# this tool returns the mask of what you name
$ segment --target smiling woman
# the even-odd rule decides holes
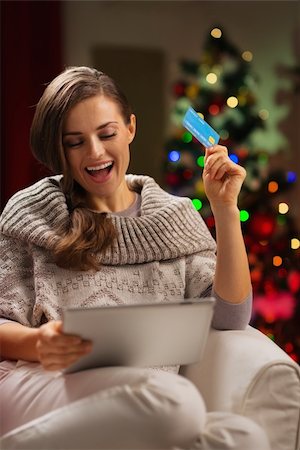
[[[110,246],[115,237],[114,229],[106,213],[124,210],[131,206],[135,199],[135,195],[128,187],[124,177],[130,161],[129,146],[135,135],[135,119],[127,99],[115,82],[105,74],[89,68],[74,67],[65,71],[49,84],[38,104],[31,129],[31,144],[33,152],[37,159],[56,173],[63,173],[61,184],[67,199],[71,224],[65,224],[57,229],[57,235],[52,248],[56,263],[61,267],[84,270],[100,268],[101,263],[100,254]]]
[[[3,406],[0,412],[0,431],[6,434],[0,444],[3,449],[74,449],[136,449],[171,448],[216,450],[243,449],[269,450],[265,432],[250,419],[227,413],[207,413],[202,397],[193,384],[178,374],[179,366],[151,368],[133,367],[103,367],[69,374],[63,371],[91,351],[93,343],[80,336],[65,334],[62,321],[64,308],[84,308],[194,300],[212,296],[216,298],[212,326],[221,329],[244,329],[251,316],[251,285],[246,253],[241,230],[237,200],[245,175],[244,169],[231,161],[226,148],[218,145],[206,149],[203,183],[215,217],[217,236],[217,245],[190,199],[173,196],[166,192],[149,176],[126,174],[130,158],[130,145],[135,136],[136,120],[124,95],[112,79],[103,73],[89,67],[70,67],[60,74],[48,85],[37,106],[31,130],[31,146],[36,158],[55,173],[15,194],[8,202],[0,218],[0,346],[2,361],[0,365],[0,394]]]

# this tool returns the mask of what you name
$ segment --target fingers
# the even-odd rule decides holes
[[[62,330],[62,321],[51,321],[45,324],[40,327],[40,339],[44,346],[57,346],[76,345],[81,342],[81,338],[79,336],[75,336],[64,334]]]
[[[41,361],[43,366],[45,370],[61,370],[68,367],[75,362],[80,358],[90,352],[91,348],[91,344],[86,344],[86,346],[82,347],[81,350],[78,349],[72,353],[60,353],[62,354],[54,353],[46,353],[42,355],[42,359]]]
[[[211,155],[217,152],[220,153],[224,153],[222,154],[228,155],[228,151],[226,146],[219,145],[215,145],[211,147],[206,147],[205,150],[205,163],[207,159],[210,155]]]
[[[64,334],[62,331],[62,321],[51,321],[46,324],[41,326],[39,330],[39,337],[37,341],[36,347],[39,359],[44,368],[48,370],[58,370],[67,367],[81,357],[91,351],[92,344],[88,341],[83,340],[78,336]]]
[[[212,147],[206,148],[205,159],[205,163],[203,175],[205,177],[209,176],[210,179],[217,180],[221,180],[224,176],[229,175],[233,175],[238,176],[244,179],[246,175],[245,169],[232,161],[229,157],[227,148],[225,146],[217,145]]]
[[[231,169],[230,164],[227,157],[222,155],[215,154],[210,157],[207,162],[204,169],[204,175],[210,175],[208,176],[212,179],[218,180],[221,180],[224,176]]]

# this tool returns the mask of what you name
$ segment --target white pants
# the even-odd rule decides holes
[[[182,376],[157,370],[130,368],[102,368],[66,375],[44,371],[39,364],[21,363],[0,382],[1,414],[0,425],[3,435],[0,445],[1,450],[15,449],[30,450],[60,450],[140,449],[175,449],[223,450],[227,449],[246,450],[270,450],[264,431],[252,421],[241,416],[224,413],[207,413],[201,396],[194,385]]]

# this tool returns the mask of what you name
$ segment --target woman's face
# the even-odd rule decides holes
[[[82,101],[76,105],[69,111],[63,124],[63,133],[62,140],[65,153],[73,178],[80,184],[87,194],[88,206],[101,211],[117,211],[129,207],[132,201],[132,194],[129,190],[125,181],[125,174],[128,168],[130,158],[129,153],[129,145],[135,136],[135,115],[131,116],[130,124],[125,124],[118,105],[108,97],[102,95],[98,95]]]

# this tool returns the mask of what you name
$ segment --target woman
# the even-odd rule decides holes
[[[60,371],[91,350],[92,343],[63,333],[61,320],[63,308],[67,306],[85,307],[154,301],[167,302],[175,298],[198,298],[213,294],[217,298],[213,326],[222,329],[244,328],[249,321],[251,308],[251,286],[246,254],[240,227],[237,199],[246,171],[229,160],[225,146],[206,148],[204,183],[216,222],[217,248],[203,221],[188,199],[171,196],[165,192],[150,177],[125,175],[129,165],[129,146],[135,135],[136,122],[126,99],[112,79],[97,70],[85,67],[75,67],[67,69],[49,84],[37,106],[31,130],[31,144],[34,155],[55,174],[14,195],[7,205],[1,217],[1,307],[0,341],[2,357],[0,390],[4,407],[1,414],[2,448],[43,449],[101,449],[169,448],[173,447],[211,449],[231,448],[268,449],[264,434],[257,425],[240,416],[207,414],[201,396],[192,384],[177,374],[179,368],[166,368],[161,370],[132,368],[103,368],[65,375]]]

